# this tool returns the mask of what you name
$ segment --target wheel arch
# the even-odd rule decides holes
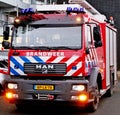
[[[100,89],[102,89],[102,77],[100,71],[99,73],[99,68],[97,67],[93,68],[92,69],[91,74],[89,78],[90,85],[93,87],[99,86],[97,87]]]

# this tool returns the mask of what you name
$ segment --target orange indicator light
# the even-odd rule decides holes
[[[7,92],[6,94],[6,98],[11,99],[13,96],[14,95],[10,92]]]
[[[79,100],[83,102],[83,101],[87,101],[88,100],[88,96],[86,94],[82,94],[79,96]]]

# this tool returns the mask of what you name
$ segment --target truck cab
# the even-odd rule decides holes
[[[9,33],[9,29],[7,26],[5,30],[3,45],[4,48],[9,48],[8,61],[8,71],[10,78],[6,80],[5,87],[6,97],[11,103],[15,103],[18,108],[24,103],[24,100],[29,102],[34,101],[38,101],[42,104],[44,102],[50,103],[53,102],[70,102],[75,104],[79,106],[88,105],[91,111],[95,111],[98,106],[100,96],[104,93],[107,93],[109,96],[112,95],[112,91],[116,78],[114,75],[112,82],[107,82],[112,84],[106,84],[106,73],[106,68],[105,70],[106,62],[106,45],[105,38],[104,34],[107,23],[105,22],[99,23],[101,22],[91,18],[81,6],[78,9],[75,4],[71,7],[68,5],[65,12],[57,12],[45,14],[41,13],[34,13],[31,8],[21,12],[25,14],[16,18],[12,28],[12,37],[10,43],[5,41],[8,37]],[[113,29],[114,33],[117,31]],[[112,66],[114,69],[116,67]]]

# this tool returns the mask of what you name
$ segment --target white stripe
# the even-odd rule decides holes
[[[28,56],[26,58],[29,60],[31,60],[29,61],[35,63],[39,61],[36,61],[32,56]],[[25,63],[24,61],[23,63]]]
[[[67,73],[65,76],[71,76],[82,67],[82,62],[80,62],[76,65],[77,69],[76,70],[72,70],[72,67],[71,70],[68,72]]]
[[[90,55],[90,62],[92,59],[93,55],[91,49],[89,49]]]
[[[69,60],[64,63],[67,63],[67,67],[68,66],[72,63],[78,58],[80,57],[78,56],[72,56]]]
[[[57,57],[56,59],[51,62],[53,63],[57,63],[61,61],[64,57],[65,56],[60,56],[62,57]]]
[[[96,49],[94,49],[94,51],[96,59],[96,63],[98,63],[98,57],[96,51]]]
[[[32,63],[38,62],[34,57],[30,56],[26,56],[27,59],[31,61],[29,62],[34,62]],[[22,66],[24,62],[25,63],[20,57],[18,57],[14,56],[14,57],[17,61],[21,63]],[[45,62],[51,57],[48,56],[44,56],[46,57],[38,57]]]
[[[94,49],[92,48],[91,50],[94,57],[95,57]]]
[[[78,76],[83,76],[81,72]]]
[[[42,56],[39,58],[45,62],[52,57],[50,56]]]
[[[23,71],[19,69],[15,69],[14,67],[15,65],[11,60],[10,62],[11,68],[15,70],[13,71],[15,71],[20,74],[23,75],[25,75]],[[12,76],[13,75],[15,74],[11,72]]]
[[[94,61],[96,62],[97,61],[95,53],[95,49],[92,49],[92,50],[94,57]]]
[[[24,61],[18,56],[13,56],[14,59],[18,61],[17,62],[21,64],[23,67]]]
[[[87,58],[88,60],[86,61],[91,61],[90,55],[88,53]]]

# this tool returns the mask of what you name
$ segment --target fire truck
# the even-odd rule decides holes
[[[17,108],[22,108],[24,104],[36,102],[40,104],[46,103],[47,104],[61,103],[65,104],[69,104],[81,107],[88,107],[92,111],[96,111],[98,107],[100,98],[104,95],[108,96],[112,96],[114,88],[117,82],[116,46],[116,38],[117,30],[114,25],[113,20],[107,20],[106,16],[99,12],[85,0],[69,0],[69,4],[40,5],[36,7],[38,9],[34,12],[35,11],[31,8],[21,10],[21,15],[15,18],[12,28],[10,28],[8,24],[4,26],[4,39],[2,45],[5,49],[9,49],[8,58],[8,71],[6,72],[7,78],[4,85],[5,89],[5,95],[7,99],[10,103],[14,103]],[[12,31],[11,42],[5,41],[8,40],[10,31]]]

